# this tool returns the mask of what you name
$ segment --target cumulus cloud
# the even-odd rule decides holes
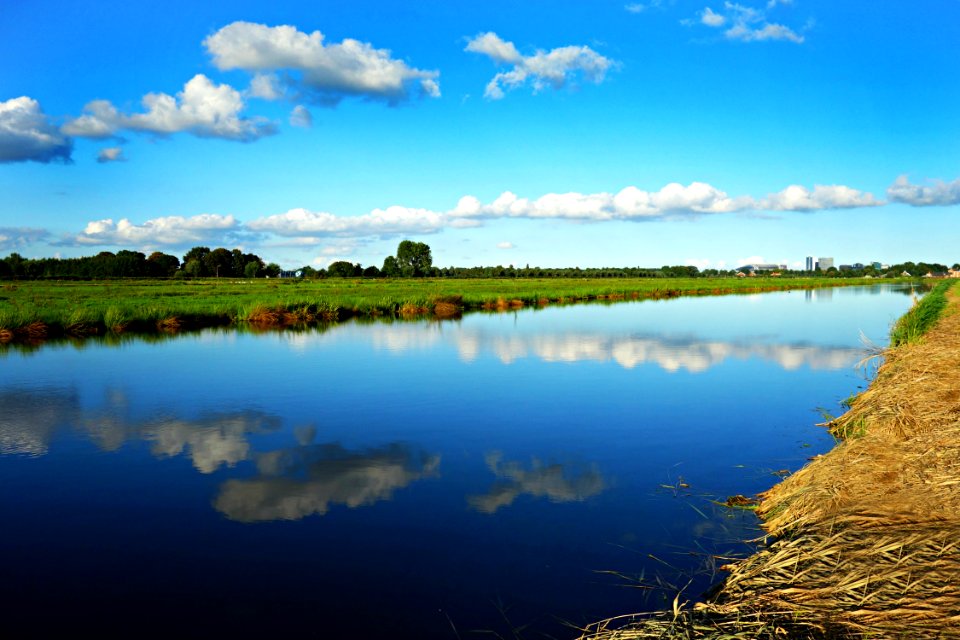
[[[245,226],[250,230],[299,239],[303,244],[319,243],[324,237],[390,237],[399,235],[436,233],[448,228],[477,227],[487,220],[508,218],[565,220],[574,222],[639,221],[683,219],[764,209],[774,211],[810,211],[883,205],[871,195],[842,185],[816,186],[812,190],[794,185],[760,200],[747,196],[732,196],[708,183],[694,182],[688,185],[669,183],[656,192],[629,186],[616,193],[548,193],[535,199],[523,198],[508,190],[486,204],[472,194],[462,197],[453,209],[441,211],[401,206],[392,206],[356,216],[340,216],[327,212],[316,212],[301,208],[253,220]]]
[[[111,147],[107,148],[104,148],[99,151],[97,157],[97,162],[102,164],[112,162],[125,161],[126,159],[123,155],[123,149],[120,147]]]
[[[498,247],[496,248],[507,250],[515,248],[515,246],[512,242],[506,241],[502,241],[504,242],[499,242],[496,246]]]
[[[263,231],[282,236],[310,236],[315,237],[338,236],[342,237],[375,236],[383,237],[413,233],[433,233],[450,226],[452,221],[444,214],[424,209],[391,206],[384,209],[376,209],[367,214],[356,216],[339,216],[325,212],[314,212],[301,208],[291,210],[285,213],[262,218],[248,223],[247,227],[256,231]]]
[[[778,193],[770,195],[759,204],[760,208],[773,211],[813,211],[827,209],[841,209],[878,206],[884,203],[875,199],[873,195],[842,185],[816,185],[812,191],[802,186],[796,185],[791,185]]]
[[[487,85],[484,94],[488,99],[496,100],[504,98],[505,90],[513,90],[530,82],[535,93],[549,87],[560,89],[577,73],[587,80],[599,84],[605,79],[607,71],[615,65],[614,61],[585,46],[568,46],[555,48],[549,51],[539,50],[528,56],[521,55],[513,43],[502,39],[494,32],[481,33],[469,41],[464,50],[485,55],[498,64],[511,65],[510,69],[497,73]]]
[[[201,214],[190,217],[174,216],[152,219],[140,224],[135,224],[126,219],[122,219],[115,223],[111,218],[89,222],[81,233],[75,237],[74,242],[83,245],[132,246],[182,245],[222,239],[223,233],[238,229],[238,223],[232,215]]]
[[[312,113],[303,105],[297,105],[292,111],[289,117],[289,122],[291,126],[306,128],[311,128],[313,123]]]
[[[775,40],[783,40],[800,44],[804,42],[805,37],[789,27],[768,20],[768,12],[776,8],[778,4],[788,5],[792,3],[781,0],[769,0],[763,8],[755,8],[728,1],[724,3],[723,8],[716,12],[710,7],[706,7],[699,13],[699,23],[712,28],[727,27],[724,32],[724,37],[729,40],[748,42]]]
[[[73,136],[100,139],[115,137],[121,129],[163,135],[187,132],[199,137],[218,138],[248,142],[276,133],[275,125],[261,117],[243,117],[239,114],[246,106],[240,92],[226,84],[217,84],[202,74],[197,74],[185,84],[183,89],[175,96],[163,93],[150,93],[142,97],[143,113],[123,114],[108,100],[95,100],[85,106],[83,115],[67,122],[63,128],[64,132]]]
[[[348,38],[339,43],[324,43],[325,37],[319,30],[307,34],[290,25],[272,27],[261,24],[239,21],[227,25],[205,39],[203,43],[217,68],[223,70],[240,69],[250,72],[270,74],[279,71],[297,74],[289,79],[306,97],[323,104],[335,104],[346,96],[356,96],[396,104],[416,94],[439,98],[439,72],[417,69],[393,57],[389,50],[376,48],[371,44]],[[258,90],[260,97],[268,97],[261,80]]]
[[[887,196],[892,201],[918,207],[925,206],[946,206],[960,204],[960,177],[950,182],[936,181],[929,185],[925,186],[911,184],[906,175],[900,175],[887,190]]]
[[[0,227],[0,250],[6,251],[21,248],[42,240],[49,237],[50,233],[46,230],[42,229],[22,227],[17,228],[5,227]]]
[[[72,141],[59,130],[42,111],[38,102],[31,98],[24,96],[0,102],[0,163],[31,161],[46,163],[57,161],[71,163]]]

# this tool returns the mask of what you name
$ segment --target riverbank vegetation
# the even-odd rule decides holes
[[[61,336],[79,337],[109,333],[170,331],[235,324],[277,326],[336,321],[354,317],[430,315],[449,318],[470,310],[502,310],[586,301],[607,301],[669,298],[685,295],[716,295],[863,284],[877,281],[821,278],[756,278],[616,279],[362,279],[224,279],[67,281],[12,281],[0,285],[0,342],[29,341]]]
[[[656,614],[623,617],[598,623],[585,631],[582,639],[617,640],[648,638],[806,638],[829,639],[896,638],[960,638],[960,291],[948,281],[910,311],[911,336],[888,350],[871,386],[850,401],[850,411],[826,425],[840,444],[760,496],[757,512],[770,539],[751,557],[728,565],[729,577],[705,603]]]

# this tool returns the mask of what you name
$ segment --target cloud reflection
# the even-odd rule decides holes
[[[0,413],[0,454],[9,455],[15,454],[34,456],[41,456],[46,454],[56,431],[79,412],[79,401],[76,392],[57,389],[26,390],[14,388],[0,392],[0,405],[3,409]]]
[[[364,452],[350,452],[337,443],[296,447],[257,455],[256,461],[259,477],[249,480],[228,480],[221,486],[220,493],[214,501],[214,507],[229,519],[241,522],[259,522],[273,520],[298,520],[311,515],[325,515],[332,505],[339,504],[354,508],[390,499],[396,491],[418,480],[436,475],[441,456],[414,452],[402,445],[394,444]]]
[[[595,466],[582,469],[572,469],[565,465],[557,463],[546,465],[534,457],[529,469],[524,469],[519,462],[503,462],[501,452],[490,452],[485,457],[485,462],[498,480],[485,495],[468,497],[468,504],[480,513],[492,514],[501,508],[511,505],[518,497],[525,494],[535,497],[544,497],[553,502],[579,502],[602,492],[606,488],[606,483]]]
[[[370,328],[375,334],[373,340],[374,346],[386,346],[393,351],[420,349],[444,339],[453,342],[463,362],[473,362],[483,353],[491,353],[506,365],[530,357],[547,362],[614,362],[627,370],[649,363],[669,372],[686,371],[692,373],[700,373],[729,360],[761,359],[775,364],[786,370],[794,370],[804,367],[821,370],[834,370],[850,367],[862,358],[864,352],[858,348],[825,346],[799,342],[782,344],[763,341],[738,340],[730,341],[701,339],[693,336],[614,335],[584,332],[544,334],[516,334],[488,333],[478,328],[461,326],[441,334],[434,325],[394,324]]]

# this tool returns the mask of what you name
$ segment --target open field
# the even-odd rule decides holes
[[[825,425],[838,440],[838,445],[760,496],[757,513],[769,538],[754,555],[725,567],[731,574],[710,599],[689,609],[677,605],[673,611],[641,616],[628,616],[599,623],[583,633],[582,640],[620,640],[646,638],[806,638],[829,639],[892,638],[960,638],[960,288],[949,282],[940,285],[902,318],[898,325],[904,333],[884,355],[884,362],[869,388],[849,401],[850,411]]]
[[[107,333],[173,331],[186,328],[248,323],[271,326],[342,320],[353,316],[406,316],[428,314],[449,318],[469,309],[501,309],[596,300],[653,299],[690,295],[713,295],[870,284],[878,280],[843,278],[757,278],[639,279],[406,279],[248,280],[202,279],[183,281],[155,280],[122,280],[85,282],[9,281],[0,286],[0,342],[40,340],[50,337],[100,335]]]

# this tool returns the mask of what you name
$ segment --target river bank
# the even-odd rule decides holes
[[[209,327],[245,324],[262,327],[298,325],[340,321],[355,317],[406,317],[429,316],[448,318],[470,310],[503,310],[590,301],[657,299],[694,295],[750,294],[773,291],[886,283],[900,281],[845,278],[754,278],[630,279],[402,279],[252,280],[204,279],[181,281],[120,280],[83,282],[7,281],[0,286],[0,342],[35,342],[53,338],[78,338],[126,333],[165,333]]]
[[[673,611],[645,616],[626,616],[592,625],[582,639],[689,638],[960,638],[960,290],[945,283],[900,321],[899,326],[916,324],[918,317],[933,325],[923,333],[916,331],[883,354],[884,360],[869,388],[851,400],[849,412],[825,425],[838,440],[838,445],[760,496],[757,513],[769,538],[750,558],[727,565],[729,576],[709,600],[684,608],[678,598]],[[930,312],[930,306],[941,306],[940,313]]]

